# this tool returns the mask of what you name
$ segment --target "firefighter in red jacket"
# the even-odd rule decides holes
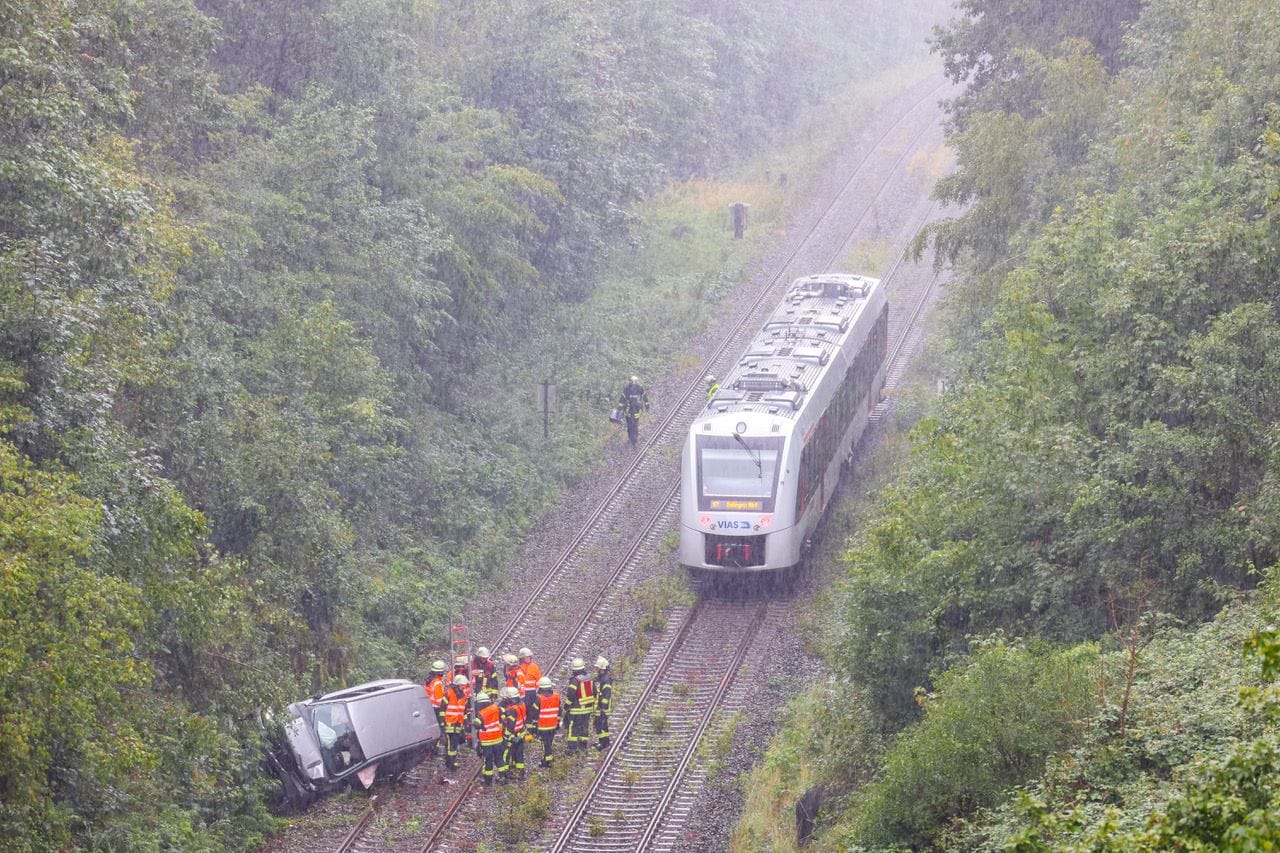
[[[473,692],[478,693],[482,691],[489,693],[491,697],[496,695],[501,686],[501,681],[498,675],[488,647],[480,646],[471,660]]]
[[[454,675],[453,683],[444,692],[445,705],[444,716],[444,729],[446,740],[445,762],[448,769],[457,769],[457,755],[463,744],[466,730],[468,726],[468,714],[470,698],[470,682],[465,674]]]
[[[537,730],[543,746],[543,754],[540,767],[549,767],[554,760],[553,749],[555,733],[562,723],[561,710],[561,697],[555,690],[550,679],[543,676],[539,681],[536,693],[538,704],[538,713],[536,719]]]
[[[526,723],[526,707],[518,689],[513,686],[506,686],[500,692],[500,702],[504,731],[505,752],[503,763],[509,773],[517,774],[522,780],[526,775],[526,767],[524,755]]]
[[[475,726],[479,753],[483,761],[482,778],[483,785],[492,785],[496,773],[505,777],[506,769],[502,764],[504,751],[504,738],[501,709],[493,702],[488,694],[482,691],[476,694],[473,721]]]
[[[575,658],[571,664],[571,678],[564,692],[564,704],[567,711],[568,723],[566,738],[569,752],[586,751],[590,740],[589,727],[591,716],[596,712],[597,700],[594,682],[586,671],[586,663],[580,658]]]
[[[428,697],[436,717],[437,723],[441,731],[444,732],[444,714],[445,702],[444,698],[445,686],[445,663],[441,660],[435,660],[432,665],[430,674],[424,684],[424,689]],[[436,754],[438,743],[432,745],[432,754]]]

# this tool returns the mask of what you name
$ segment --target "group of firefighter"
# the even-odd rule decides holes
[[[597,657],[592,675],[581,657],[572,660],[570,678],[563,691],[558,691],[548,677],[544,677],[529,648],[521,648],[517,654],[503,654],[501,674],[488,648],[480,646],[473,655],[456,655],[451,674],[442,660],[435,661],[424,685],[443,733],[445,768],[457,769],[459,752],[472,740],[483,763],[482,782],[487,785],[526,775],[525,744],[539,738],[542,744],[541,767],[550,767],[554,760],[553,746],[557,730],[564,728],[568,752],[586,751],[590,746],[593,727],[597,749],[606,749],[609,743],[608,717],[611,710],[613,686],[607,658]]]

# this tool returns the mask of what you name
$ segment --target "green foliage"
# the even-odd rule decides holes
[[[500,836],[510,845],[515,845],[530,842],[537,838],[543,824],[549,815],[553,797],[551,786],[547,784],[539,777],[534,778],[511,788],[504,794],[504,803],[495,818],[495,825]]]
[[[0,753],[0,820],[13,848],[246,849],[268,830],[257,766],[256,712],[315,689],[411,670],[479,580],[494,576],[554,494],[586,467],[603,437],[593,407],[612,371],[659,370],[745,266],[748,244],[723,248],[723,199],[696,199],[652,256],[638,252],[642,203],[672,179],[736,164],[769,144],[818,88],[874,68],[922,24],[895,18],[873,39],[847,10],[805,0],[782,4],[449,4],[348,0],[265,2],[167,0],[0,3],[0,403],[6,560],[0,639],[7,736]],[[570,439],[543,442],[526,406],[528,380],[564,376]],[[778,211],[779,192],[762,184],[752,197],[762,223]],[[615,277],[601,286],[604,246],[616,244]]]
[[[1274,612],[1274,593],[1264,599],[1230,606],[1215,621],[1193,631],[1170,630],[1157,637],[1144,654],[1145,662],[1135,686],[1135,727],[1119,736],[1106,715],[1096,720],[1082,747],[1057,758],[1044,778],[954,839],[956,847],[979,846],[1015,850],[1082,850],[1263,849],[1275,840],[1276,805],[1269,776],[1275,770],[1276,648],[1272,629],[1252,629]]]
[[[898,844],[910,847],[930,846],[945,823],[996,802],[1007,789],[1039,774],[1047,757],[1070,743],[1081,719],[1094,703],[1094,690],[1089,671],[1096,663],[1096,650],[1088,646],[1062,651],[1034,645],[1022,648],[996,640],[978,645],[966,663],[948,671],[938,678],[936,694],[922,695],[923,720],[902,734],[885,753],[877,778],[857,793],[838,833],[846,842],[878,847]]]
[[[94,782],[122,784],[153,757],[127,718],[124,690],[136,690],[148,681],[148,671],[133,658],[131,635],[141,624],[141,603],[135,590],[125,583],[95,576],[79,564],[89,555],[101,510],[75,492],[73,479],[41,473],[6,440],[0,444],[0,539],[4,544],[2,560],[4,630],[0,640],[0,715],[6,735],[0,747],[0,788],[13,808],[7,819],[21,821],[8,827],[18,837],[39,837],[41,821],[49,821],[50,848],[69,841],[71,815],[54,806],[55,778],[73,768]],[[106,730],[101,723],[112,720],[118,724]]]
[[[1269,610],[1230,610],[1216,622],[1194,628],[1250,588],[1276,560],[1276,372],[1277,176],[1280,172],[1279,19],[1273,1],[1239,0],[1204,7],[1155,0],[1079,17],[1090,9],[965,2],[963,18],[938,34],[952,76],[971,85],[952,105],[959,171],[939,185],[938,198],[966,204],[965,213],[929,232],[962,273],[948,300],[943,394],[913,431],[913,455],[849,550],[848,574],[836,596],[842,617],[827,636],[835,671],[866,690],[875,728],[899,738],[845,819],[848,843],[1020,849],[1265,849],[1274,842],[1274,804],[1262,781],[1273,770],[1273,722],[1248,691],[1243,706],[1232,700],[1256,676],[1232,662],[1243,635],[1272,620]],[[1097,679],[1103,708],[1068,741],[1040,742],[1033,731],[1015,735],[1047,767],[967,779],[982,799],[966,801],[925,776],[949,780],[989,766],[966,750],[983,735],[925,738],[958,674],[981,664],[971,637],[999,631],[1069,644],[1115,632],[1122,643],[1133,637],[1115,621],[1116,606],[1134,590],[1150,590],[1150,624],[1183,620],[1193,628],[1163,630],[1148,646],[1104,657]],[[1002,671],[985,688],[983,702],[1022,682]],[[910,698],[915,687],[937,692],[920,717]],[[1007,802],[1001,791],[1014,782],[1027,788]],[[1266,659],[1267,633],[1255,641]]]

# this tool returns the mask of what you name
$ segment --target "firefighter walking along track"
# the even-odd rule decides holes
[[[613,484],[586,515],[572,539],[532,580],[529,568],[514,566],[513,574],[530,582],[521,588],[522,601],[493,625],[472,625],[471,636],[484,636],[495,652],[528,644],[556,684],[563,686],[570,656],[593,659],[600,646],[599,629],[622,608],[621,598],[643,572],[640,564],[660,552],[659,541],[678,524],[678,466],[672,464],[692,419],[705,403],[704,373],[723,374],[794,277],[837,267],[854,239],[869,240],[867,233],[902,247],[932,210],[907,174],[910,159],[942,145],[937,101],[943,87],[935,80],[915,88],[849,167],[849,176],[752,295],[738,300],[734,319],[684,386],[662,395],[642,433],[642,445]],[[741,708],[747,701],[739,669],[750,665],[752,642],[763,627],[768,634],[783,617],[777,604],[721,600],[704,596],[696,606],[674,613],[642,663],[620,688],[614,711],[616,737],[603,758],[591,792],[568,814],[552,815],[537,846],[541,849],[666,849],[673,845],[697,782],[697,749],[708,727],[726,723],[723,707]],[[427,791],[443,789],[427,780],[434,770],[427,765],[412,774],[396,795],[421,798],[413,806],[367,811],[342,840],[326,847],[341,850],[387,849],[377,839],[395,836],[397,850],[472,850],[481,839],[476,828],[494,813],[493,798],[477,796],[479,764],[464,752],[462,770],[447,807]],[[890,281],[890,339],[903,341],[915,299],[891,289],[900,261],[883,277]],[[405,810],[411,812],[418,830],[406,830]],[[893,219],[891,236],[881,234],[884,219]],[[903,194],[912,202],[897,207]]]

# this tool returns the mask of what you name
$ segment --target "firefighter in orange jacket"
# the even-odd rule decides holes
[[[448,769],[457,769],[457,755],[463,744],[468,722],[468,711],[470,696],[469,680],[465,674],[454,675],[453,683],[444,692],[445,705],[444,716],[444,729],[446,740],[445,762]]]
[[[505,752],[503,763],[509,773],[517,773],[522,780],[526,775],[526,767],[524,755],[526,724],[526,707],[518,689],[513,686],[506,686],[500,692],[500,707],[503,717]]]
[[[444,714],[445,702],[444,698],[445,684],[445,663],[441,660],[435,660],[432,665],[430,674],[424,684],[424,689],[428,697],[436,717],[437,723],[441,731],[444,732]],[[436,753],[438,744],[432,744],[432,755]]]
[[[475,697],[475,713],[473,719],[477,734],[478,750],[483,761],[482,782],[486,785],[492,785],[496,774],[505,775],[506,768],[502,766],[504,747],[503,728],[500,709],[485,692],[478,692]]]
[[[543,745],[543,754],[540,767],[549,767],[554,760],[553,747],[555,734],[561,723],[561,697],[554,689],[550,678],[542,677],[539,681],[536,696],[538,703],[538,713],[535,719],[539,736]]]
[[[538,710],[538,704],[537,693],[542,675],[540,668],[537,663],[533,661],[531,650],[527,647],[519,649],[518,656],[523,680],[522,691],[527,711],[527,717],[532,728],[537,716]]]
[[[568,724],[566,738],[569,752],[573,752],[586,750],[590,741],[589,726],[591,717],[596,710],[597,700],[594,682],[586,671],[586,663],[580,658],[575,658],[571,664],[571,677],[564,693],[564,703],[567,710]]]
[[[503,655],[503,687],[514,687],[520,696],[523,692],[523,674],[517,657],[513,654],[508,653]]]

